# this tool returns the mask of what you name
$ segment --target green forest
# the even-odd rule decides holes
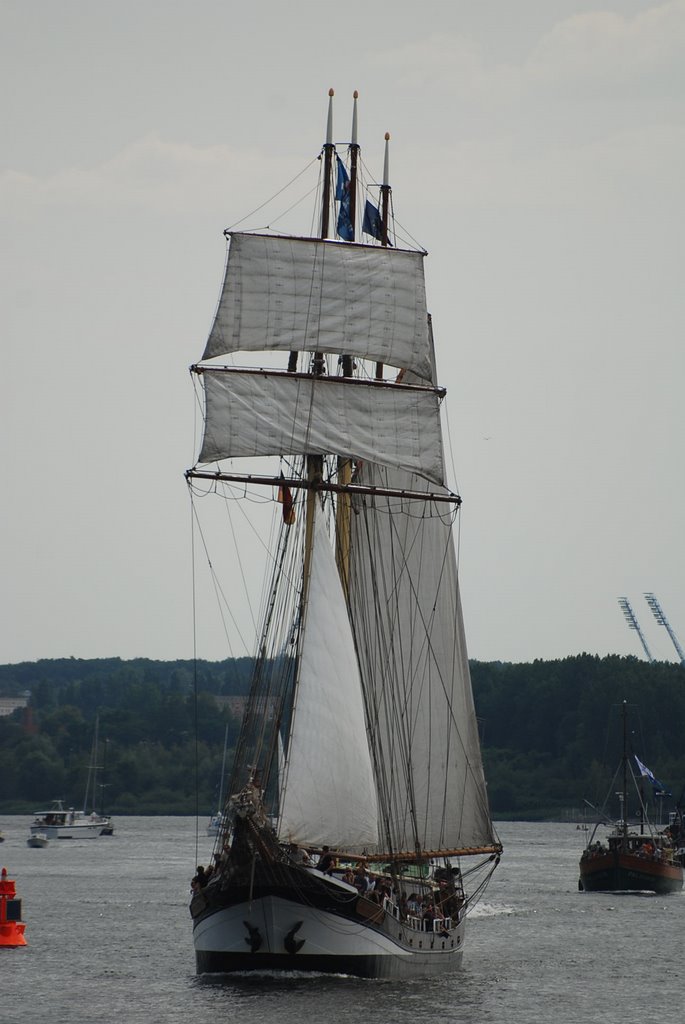
[[[252,664],[248,658],[209,662],[69,658],[0,666],[0,698],[26,697],[28,705],[0,718],[0,812],[29,814],[59,798],[71,807],[83,806],[97,720],[98,724],[98,782],[88,806],[114,814],[209,814],[217,809],[225,734],[230,752],[239,731],[241,712],[239,698],[248,694]],[[628,702],[631,748],[679,802],[685,783],[685,669],[671,662],[648,663],[633,657],[581,655],[560,660],[513,664],[471,661],[472,679],[492,811],[495,818],[529,820],[581,818],[589,802],[600,805],[609,789],[621,749],[620,705]]]

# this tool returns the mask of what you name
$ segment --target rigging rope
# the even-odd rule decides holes
[[[254,216],[258,212],[268,205],[295,183],[319,158],[318,156],[307,163],[298,174],[294,176],[291,180],[268,199],[256,207],[252,211],[233,223],[226,231],[232,231],[250,217]]]

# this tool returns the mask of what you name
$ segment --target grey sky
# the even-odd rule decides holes
[[[316,157],[324,137],[328,87],[336,88],[335,139],[348,140],[352,91],[360,91],[360,135],[365,163],[380,174],[383,132],[392,132],[391,176],[397,220],[430,252],[426,269],[442,382],[447,388],[456,480],[464,501],[459,559],[470,656],[517,661],[580,653],[642,654],[637,636],[623,622],[616,597],[629,596],[656,657],[673,660],[676,653],[641,596],[653,590],[685,643],[685,558],[682,541],[684,408],[682,318],[685,152],[685,1],[467,0],[456,2],[259,3],[3,0],[0,46],[4,116],[0,185],[4,267],[0,285],[4,366],[1,420],[4,476],[0,663],[61,656],[178,658],[192,656],[190,513],[182,471],[194,462],[194,398],[186,367],[201,355],[224,271],[223,228],[248,214]],[[214,659],[245,650],[207,625],[198,653]],[[309,231],[309,206],[298,228]]]

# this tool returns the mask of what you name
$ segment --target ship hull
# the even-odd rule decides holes
[[[337,973],[368,977],[386,978],[443,973],[460,964],[464,944],[465,918],[444,925],[412,918],[401,921],[397,906],[386,900],[383,906],[357,893],[355,889],[307,869],[295,878],[291,870],[281,868],[277,877],[254,884],[251,894],[246,887],[208,886],[195,896],[190,906],[194,921],[193,936],[198,974],[249,971],[295,971]]]
[[[681,891],[683,887],[683,868],[678,865],[661,863],[631,854],[617,851],[610,851],[581,859],[580,870],[579,888],[589,892],[612,891],[651,891],[661,895]]]
[[[30,831],[31,835],[42,835],[49,839],[74,839],[97,838],[102,834],[103,828],[103,824],[100,822],[92,824],[86,823],[82,823],[71,825],[48,825],[42,824],[31,826]]]
[[[217,910],[196,923],[194,933],[197,973],[227,973],[245,971],[295,971],[349,974],[364,977],[387,978],[445,972],[459,964],[463,950],[464,928],[463,922],[446,937],[434,932],[415,932],[385,913],[376,925],[348,918],[276,896],[267,896],[260,899]]]

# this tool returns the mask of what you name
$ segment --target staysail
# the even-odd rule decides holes
[[[291,728],[284,765],[278,833],[282,840],[315,847],[328,844],[335,848],[352,851],[376,846],[378,810],[363,706],[361,685],[348,615],[322,511],[318,506],[316,510],[307,606],[302,630],[299,672],[296,686]]]

